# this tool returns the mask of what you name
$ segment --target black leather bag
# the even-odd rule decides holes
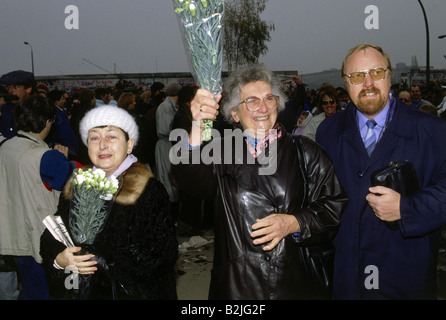
[[[320,243],[308,245],[298,245],[299,256],[308,276],[310,280],[312,295],[313,299],[331,299],[332,294],[332,290],[334,262],[334,248],[331,241],[328,239]],[[298,158],[305,186],[305,194],[302,206],[303,207],[307,205],[308,182],[306,162],[304,156],[304,152],[302,148],[300,136],[293,136],[297,150]]]
[[[382,186],[390,188],[401,194],[410,196],[420,189],[416,171],[412,163],[406,159],[402,161],[391,162],[387,167],[374,171],[371,176],[371,182],[372,186]],[[395,230],[399,229],[398,219],[397,221],[385,221],[386,225]]]
[[[372,173],[371,178],[372,186],[384,186],[392,189],[403,195],[411,195],[418,191],[419,187],[419,183],[417,174],[411,162],[407,160],[402,161],[390,162],[388,166],[382,169],[376,171]]]

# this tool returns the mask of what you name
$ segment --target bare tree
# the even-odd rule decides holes
[[[270,31],[274,31],[274,24],[261,20],[260,15],[265,9],[267,0],[225,0],[225,12],[223,48],[224,58],[226,61],[229,73],[240,65],[248,63],[257,63],[260,56],[265,54],[268,50],[266,42],[271,40]]]

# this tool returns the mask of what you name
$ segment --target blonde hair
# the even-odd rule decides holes
[[[151,92],[150,90],[146,90],[146,92],[145,90],[141,96],[144,103],[148,103],[151,97]]]
[[[349,50],[348,54],[347,55],[343,60],[341,72],[342,72],[342,77],[346,76],[345,75],[344,70],[346,62],[347,59],[353,54],[360,51],[365,49],[370,48],[377,50],[383,56],[386,61],[388,70],[389,70],[389,74],[391,75],[392,71],[392,69],[389,55],[385,53],[381,47],[379,46],[368,43],[361,43]]]
[[[129,108],[127,107],[134,102],[136,97],[134,93],[129,92],[126,92],[122,93],[117,102],[119,108],[120,107],[125,109]]]

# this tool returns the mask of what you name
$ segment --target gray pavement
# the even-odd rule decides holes
[[[178,239],[180,252],[176,267],[177,275],[177,292],[179,300],[207,300],[210,280],[210,275],[212,267],[213,251],[214,246],[213,239],[213,231],[207,231],[202,236],[186,237],[179,237]]]
[[[213,252],[214,245],[213,240],[213,232],[209,231],[198,237],[178,237],[180,253],[176,268],[177,272],[177,291],[179,300],[207,300],[212,266]],[[439,252],[438,261],[438,300],[446,300],[446,245],[443,245]]]

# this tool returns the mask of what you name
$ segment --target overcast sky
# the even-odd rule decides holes
[[[33,48],[35,72],[36,76],[107,73],[101,69],[113,72],[115,67],[118,72],[127,73],[166,72],[190,72],[186,57],[180,31],[171,0],[1,0],[0,39],[0,74],[19,69],[31,71],[31,50],[23,41],[29,42]],[[297,70],[302,74],[316,72],[332,68],[339,68],[348,49],[361,42],[369,42],[381,45],[390,56],[393,66],[400,61],[410,66],[414,55],[420,67],[426,64],[426,30],[421,7],[417,0],[268,0],[266,9],[262,15],[263,19],[275,24],[275,31],[271,33],[272,40],[268,44],[268,53],[259,59],[274,70]],[[430,62],[436,68],[446,68],[446,38],[438,40],[438,36],[446,34],[446,0],[423,0],[430,27]],[[79,28],[70,30],[65,28],[66,13],[64,8],[73,4],[79,9]],[[368,5],[374,5],[379,11],[377,29],[367,29],[364,23],[371,13],[364,13]]]

